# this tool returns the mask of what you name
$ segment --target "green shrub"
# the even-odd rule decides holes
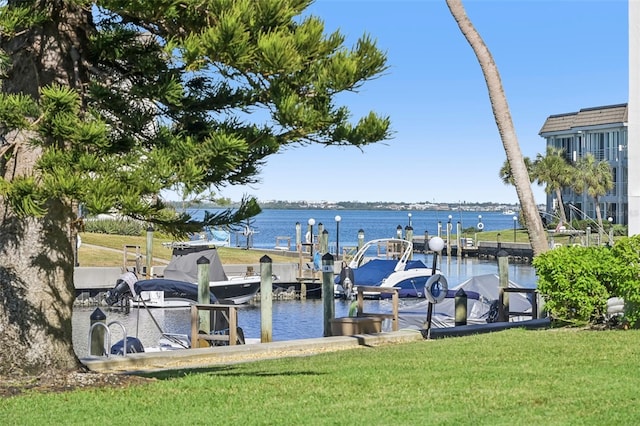
[[[139,236],[146,230],[146,228],[143,222],[125,219],[89,219],[84,222],[84,231],[86,232],[107,234],[114,235]]]
[[[617,295],[625,299],[625,320],[633,327],[637,325],[640,318],[640,235],[622,238],[616,241],[612,249],[612,253],[616,261]]]
[[[614,247],[585,247],[573,246],[556,248],[535,257],[533,262],[538,278],[538,290],[545,299],[547,309],[553,317],[572,322],[601,322],[605,319],[607,299],[611,297],[623,297],[625,301],[625,321],[634,327],[640,318],[640,237],[636,236],[631,238],[622,238],[615,243]]]
[[[614,261],[610,249],[603,247],[591,247],[569,246],[554,249],[535,257],[533,262],[538,278],[538,290],[545,299],[545,308],[556,318],[574,322],[593,322],[602,319],[606,311],[606,302],[611,295],[612,279],[608,265]]]

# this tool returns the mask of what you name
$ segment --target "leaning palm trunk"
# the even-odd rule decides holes
[[[522,206],[525,222],[534,254],[535,256],[549,249],[546,236],[533,194],[527,169],[523,159],[498,70],[490,52],[479,34],[467,16],[461,0],[447,0],[447,4],[460,29],[472,48],[479,62],[485,78],[495,119],[512,173],[518,197]]]

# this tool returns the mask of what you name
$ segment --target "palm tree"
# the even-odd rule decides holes
[[[546,184],[545,191],[548,195],[554,192],[558,201],[558,206],[560,213],[560,219],[563,224],[567,222],[562,196],[562,189],[571,185],[574,180],[575,168],[566,160],[563,149],[550,146],[547,146],[546,155],[537,154],[533,167],[533,174],[539,185]]]
[[[610,165],[606,160],[597,161],[593,154],[589,153],[577,160],[576,167],[577,172],[573,189],[578,193],[583,193],[586,191],[588,195],[594,199],[596,216],[599,229],[600,240],[602,240],[603,230],[602,215],[601,215],[599,199],[614,187],[613,177]]]
[[[527,168],[523,158],[498,70],[494,60],[485,43],[469,19],[463,6],[461,0],[445,0],[461,31],[474,52],[482,70],[487,86],[495,120],[509,164],[529,235],[530,242],[535,256],[549,249],[545,232],[534,197]]]
[[[508,160],[506,158],[499,172],[499,175],[502,181],[506,185],[511,185],[515,186],[515,182],[513,176],[511,172],[511,168]],[[531,183],[534,179],[533,177],[534,165],[529,157],[524,157],[523,159],[529,175]]]

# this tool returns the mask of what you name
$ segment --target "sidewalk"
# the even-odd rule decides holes
[[[142,353],[130,354],[126,356],[90,357],[80,359],[90,370],[100,372],[125,373],[134,373],[181,369],[204,368],[213,366],[287,357],[309,356],[321,353],[364,347],[373,347],[388,344],[404,343],[423,340],[422,334],[415,330],[403,330],[395,332],[348,336],[339,336],[241,345]]]

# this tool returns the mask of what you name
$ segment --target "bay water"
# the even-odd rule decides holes
[[[413,227],[413,236],[420,236],[427,232],[431,236],[436,235],[439,222],[445,234],[447,223],[451,222],[454,233],[459,222],[462,229],[473,228],[480,232],[479,228],[489,231],[504,230],[503,241],[509,241],[514,228],[520,226],[517,214],[504,214],[500,211],[483,211],[401,210],[355,210],[333,209],[265,209],[250,221],[253,242],[252,247],[274,249],[277,237],[289,237],[294,248],[296,233],[296,224],[300,224],[302,239],[307,231],[309,219],[314,219],[314,235],[318,236],[318,229],[321,225],[328,233],[331,248],[335,247],[336,239],[341,248],[345,246],[352,247],[357,246],[359,230],[364,231],[364,240],[395,237],[399,226],[403,232],[407,226]],[[242,228],[232,235],[231,245],[246,246],[246,238]],[[187,209],[187,213],[196,219],[201,219],[205,212],[201,209]],[[336,222],[336,216],[340,216],[340,221]]]
[[[411,223],[416,236],[427,231],[431,236],[437,232],[437,222],[441,222],[444,230],[451,214],[453,223],[460,221],[463,228],[477,227],[479,214],[485,230],[505,230],[503,240],[508,242],[508,236],[514,225],[513,216],[495,212],[472,212],[412,211],[410,218],[407,211],[367,210],[331,210],[302,209],[298,210],[265,210],[252,221],[253,235],[253,248],[274,248],[277,237],[290,237],[295,245],[296,222],[302,224],[302,234],[306,233],[308,218],[315,218],[314,234],[319,223],[323,223],[334,245],[337,228],[335,216],[340,214],[339,235],[340,247],[356,246],[358,231],[364,230],[366,240],[394,237],[398,226],[405,227]],[[139,337],[145,347],[156,346],[161,333],[157,326],[164,332],[190,334],[190,316],[188,308],[153,309],[149,311],[134,309],[127,313],[116,309],[100,308],[107,315],[106,323],[118,322],[125,327],[127,335]],[[272,336],[274,341],[280,341],[320,337],[324,335],[323,304],[321,299],[301,300],[274,300],[272,308]],[[475,275],[498,273],[497,260],[491,259],[446,257],[438,258],[437,264],[451,287]],[[96,308],[75,308],[73,316],[74,348],[79,357],[88,356],[90,317]],[[261,331],[260,302],[254,302],[241,308],[238,315],[239,324],[247,338],[259,339]],[[509,266],[509,279],[525,287],[535,287],[537,279],[532,265],[518,263]],[[365,312],[390,312],[392,303],[388,300],[366,300]],[[348,316],[350,302],[335,299],[335,317]],[[110,328],[112,345],[123,337],[120,327],[114,324]],[[434,263],[431,255],[415,254],[413,259],[419,259],[429,266]],[[416,303],[417,299],[403,299],[400,304],[406,306]],[[244,236],[238,234],[239,246],[245,245]]]

